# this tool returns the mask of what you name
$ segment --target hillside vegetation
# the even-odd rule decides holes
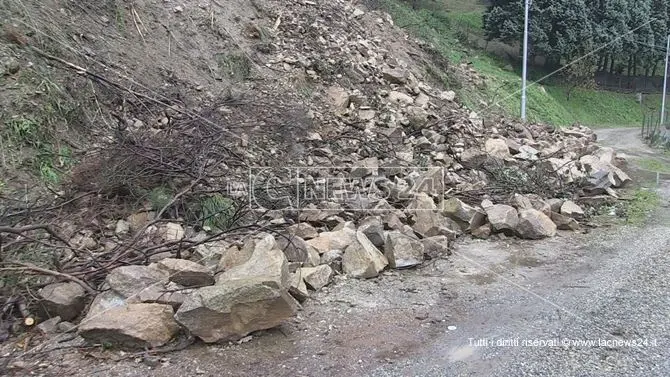
[[[483,83],[474,87],[466,85],[456,91],[467,105],[482,113],[500,113],[510,116],[519,116],[521,83],[520,64],[512,64],[486,52],[482,17],[487,8],[477,0],[433,2],[419,2],[415,9],[406,2],[398,0],[382,0],[385,10],[392,14],[398,25],[405,28],[413,35],[430,43],[454,64],[466,64],[482,78]],[[571,89],[572,85],[567,85],[559,73],[539,83],[533,83],[551,72],[531,66],[529,75],[532,83],[528,91],[528,116],[531,121],[540,121],[562,126],[578,123],[593,127],[636,127],[640,125],[644,113],[660,109],[660,95],[645,95],[642,106],[638,101],[635,93],[620,93],[584,88]]]

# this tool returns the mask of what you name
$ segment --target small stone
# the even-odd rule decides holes
[[[38,329],[44,334],[46,335],[50,335],[55,333],[58,332],[58,326],[61,321],[61,317],[57,316],[44,321],[37,325]]]
[[[575,231],[580,229],[579,223],[573,218],[554,212],[551,215],[551,219],[556,225],[558,229],[563,230],[571,230]]]
[[[309,298],[309,292],[307,287],[300,273],[291,273],[290,278],[290,285],[289,292],[298,302],[302,303]]]
[[[487,239],[491,236],[492,232],[492,229],[491,224],[486,224],[484,225],[479,227],[473,230],[472,231],[471,233],[473,237],[481,239]]]
[[[124,220],[118,220],[116,224],[115,230],[115,234],[119,236],[125,235],[129,233],[130,231],[130,223]]]
[[[330,283],[334,273],[330,266],[326,265],[322,265],[315,267],[301,268],[298,273],[309,287],[316,291],[320,290],[322,288]]]
[[[583,209],[580,206],[573,202],[568,200],[563,203],[560,209],[560,214],[561,214],[574,219],[580,219],[584,217],[585,213]]]

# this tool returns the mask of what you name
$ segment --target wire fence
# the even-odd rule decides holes
[[[662,146],[670,149],[670,127],[669,112],[666,111],[663,123],[661,120],[661,114],[658,112],[646,112],[643,117],[641,133],[642,137],[649,145],[656,146]]]

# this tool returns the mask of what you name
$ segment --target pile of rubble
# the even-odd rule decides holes
[[[448,255],[451,242],[465,234],[484,239],[496,235],[534,239],[553,237],[558,230],[578,230],[592,198],[616,198],[615,190],[630,182],[630,178],[617,166],[620,162],[613,150],[596,146],[594,133],[581,125],[564,129],[482,117],[459,104],[453,91],[437,89],[420,77],[422,45],[407,39],[386,14],[351,7],[346,1],[335,1],[324,4],[296,1],[267,1],[269,29],[247,28],[250,40],[270,31],[273,35],[273,48],[265,50],[265,64],[286,79],[275,90],[290,88],[296,74],[314,84],[315,95],[306,105],[315,127],[295,135],[301,153],[292,161],[282,161],[297,168],[273,170],[271,176],[251,178],[274,184],[251,186],[240,195],[256,197],[255,210],[265,216],[263,225],[284,226],[284,232],[201,244],[178,259],[173,255],[154,256],[149,266],[122,266],[111,271],[78,327],[81,336],[94,342],[110,342],[130,346],[164,346],[183,329],[206,342],[237,340],[252,332],[277,326],[295,313],[312,292],[320,290],[339,276],[364,279],[377,277],[384,269],[404,269],[421,265],[426,260]],[[73,331],[72,321],[85,309],[86,291],[74,282],[52,284],[40,290],[43,305],[57,331]],[[161,225],[163,240],[204,239],[208,234],[170,223]],[[146,213],[111,225],[116,237],[127,238],[143,226],[133,225],[140,216],[152,220]],[[252,160],[258,157],[248,145],[257,140],[244,134],[237,151]],[[266,134],[261,138],[270,154],[282,152],[282,146]],[[267,199],[287,196],[296,199],[287,201]],[[73,244],[91,240],[83,234]],[[278,196],[277,187],[290,191]],[[236,111],[233,105],[223,113]]]

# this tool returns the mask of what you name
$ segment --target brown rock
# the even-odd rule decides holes
[[[119,307],[115,307],[83,319],[79,327],[79,333],[82,337],[90,342],[100,344],[111,344],[135,348],[158,347],[166,344],[179,332],[179,326],[173,318],[174,313],[171,306],[158,304],[129,304]]]
[[[40,298],[40,306],[43,312],[49,317],[54,317],[58,316],[67,321],[76,318],[84,308],[85,304],[86,292],[79,284],[72,282],[65,282],[61,283],[50,284],[37,291]]]

